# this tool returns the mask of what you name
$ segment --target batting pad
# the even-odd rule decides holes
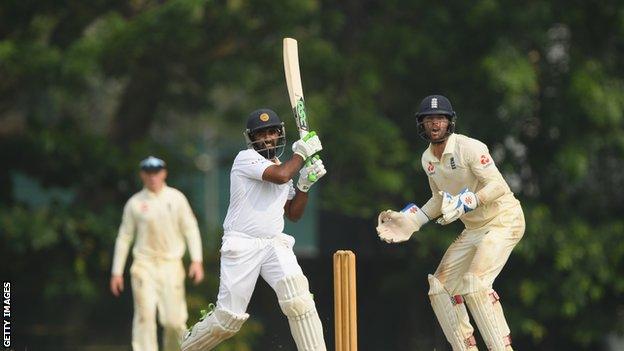
[[[275,289],[278,297],[280,307],[283,313],[287,316],[292,335],[299,351],[325,351],[326,347],[323,335],[322,325],[320,320],[311,294],[309,291],[309,286],[307,278],[303,275],[287,276],[278,282]]]
[[[239,331],[242,325],[250,316],[246,313],[238,315],[224,309],[217,308],[193,326],[186,334],[181,345],[181,351],[206,351],[214,348],[221,342],[229,338]]]
[[[464,296],[469,309],[489,350],[496,351],[500,351],[511,350],[510,330],[505,320],[502,309],[498,300],[498,295],[490,288],[484,285],[482,281],[473,273],[468,273],[464,275],[463,282],[466,293]]]
[[[511,344],[511,332],[505,318],[501,303],[500,303],[498,294],[493,290],[491,290],[490,294],[490,299],[493,305],[494,313],[498,324],[501,328],[502,334],[503,336],[504,334],[503,341],[506,346],[506,351],[512,351]]]
[[[448,341],[451,344],[453,351],[477,351],[476,344],[473,334],[474,328],[470,325],[468,313],[463,303],[463,299],[459,296],[455,299],[450,295],[439,280],[434,275],[428,275],[428,280],[430,285],[429,296],[433,310]]]

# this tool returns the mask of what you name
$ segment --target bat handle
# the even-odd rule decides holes
[[[316,132],[314,131],[310,132],[303,130],[301,131],[300,132],[300,137],[305,141],[306,141],[315,136],[316,136]]]
[[[315,136],[316,136],[316,132],[315,131],[309,132],[306,130],[300,130],[300,137],[305,141],[306,141]],[[314,156],[310,157],[305,161],[305,165],[307,166],[311,166],[312,162],[317,159],[321,157],[317,155]],[[310,172],[307,177],[309,181],[314,182],[318,179],[316,173],[312,172]]]
[[[305,163],[306,167],[307,167],[311,166],[313,161],[318,159],[321,157],[318,155],[314,155],[316,156],[310,157],[308,158]],[[309,173],[308,174],[307,179],[312,182],[315,182],[318,178],[316,174],[317,173],[311,172]]]

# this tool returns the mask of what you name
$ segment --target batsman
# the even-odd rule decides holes
[[[447,250],[434,274],[428,276],[430,302],[444,334],[454,351],[477,350],[477,345],[466,307],[467,306],[489,351],[512,350],[510,329],[505,319],[499,296],[492,287],[495,279],[501,271],[515,246],[524,235],[525,221],[520,202],[516,199],[494,163],[486,145],[475,139],[455,133],[456,114],[447,98],[441,95],[431,95],[423,99],[416,114],[418,134],[429,143],[429,147],[422,153],[421,164],[427,175],[432,194],[431,198],[420,208],[410,203],[401,211],[387,210],[379,213],[377,231],[380,239],[389,243],[405,242],[428,221],[435,219],[438,224],[446,225],[460,219],[466,227]]]
[[[292,336],[299,351],[326,351],[321,322],[309,287],[309,283],[293,252],[294,238],[284,233],[284,217],[296,222],[303,216],[308,200],[308,191],[326,172],[323,162],[315,154],[323,149],[317,134],[312,132],[292,144],[293,156],[283,162],[279,159],[286,144],[286,134],[284,125],[277,114],[269,109],[258,109],[249,115],[244,135],[247,143],[247,149],[240,151],[234,161],[230,175],[230,203],[223,226],[224,232],[221,249],[219,290],[215,309],[205,316],[187,332],[180,347],[184,351],[206,351],[212,349],[238,332],[249,316],[246,312],[258,278],[262,277],[275,291],[280,309],[288,320]],[[293,179],[298,173],[299,177],[295,187]],[[312,180],[308,175],[312,173],[316,175]],[[308,158],[311,163],[303,165]]]

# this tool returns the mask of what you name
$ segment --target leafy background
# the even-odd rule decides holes
[[[298,38],[307,106],[324,144],[323,156],[329,172],[320,188],[320,254],[300,260],[310,278],[324,323],[328,344],[332,344],[330,254],[335,248],[354,248],[360,257],[358,269],[360,310],[360,345],[363,350],[427,350],[448,348],[428,306],[426,278],[461,227],[428,225],[407,245],[389,247],[377,242],[373,230],[375,215],[380,209],[401,207],[406,201],[425,202],[430,194],[418,162],[425,145],[416,134],[413,113],[421,98],[433,92],[449,95],[458,113],[458,131],[486,142],[506,179],[522,202],[527,222],[527,232],[496,283],[519,349],[621,350],[624,315],[624,223],[622,219],[624,174],[624,5],[618,1],[528,1],[483,0],[470,2],[384,1],[216,1],[194,0],[154,1],[4,1],[0,5],[0,160],[0,251],[3,280],[12,281],[14,345],[38,349],[118,350],[128,348],[132,305],[129,293],[117,301],[106,291],[112,250],[123,202],[140,187],[135,163],[148,154],[159,154],[170,163],[171,181],[195,202],[207,195],[200,181],[206,160],[228,168],[247,113],[259,106],[270,106],[286,117],[289,113],[281,59],[281,39],[286,36]],[[221,350],[295,349],[270,289],[260,285],[250,307],[253,317],[237,337],[222,345]],[[218,226],[202,221],[208,279],[200,287],[189,287],[189,306],[192,313],[215,297],[218,280]],[[292,139],[294,122],[284,118]]]

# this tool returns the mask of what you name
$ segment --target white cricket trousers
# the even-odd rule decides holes
[[[235,232],[228,232],[223,238],[220,263],[220,284],[216,306],[238,314],[245,313],[255,287],[259,275],[275,290],[278,281],[288,276],[299,275],[303,273],[292,250],[295,240],[291,235],[280,234],[272,238],[258,238]]]
[[[487,287],[491,288],[494,281],[505,265],[513,249],[523,236],[525,229],[525,222],[522,207],[518,205],[506,210],[481,229],[465,229],[455,240],[446,251],[434,275],[447,289],[452,295],[463,294],[465,288],[462,284],[462,278],[467,273],[471,273],[480,278]]]
[[[179,350],[179,342],[186,329],[186,323],[188,315],[184,288],[185,272],[182,260],[168,260],[152,258],[135,259],[130,269],[131,280],[134,302],[134,312],[132,336],[132,347],[134,351],[158,351],[156,316],[158,313],[158,320],[163,328],[163,350],[168,351]]]

